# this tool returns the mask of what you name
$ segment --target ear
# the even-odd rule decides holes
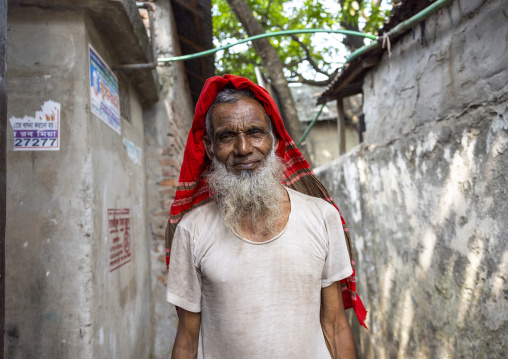
[[[206,153],[208,158],[212,161],[214,157],[212,148],[212,144],[208,136],[206,134],[203,138],[203,144],[205,148]]]
[[[280,142],[278,137],[276,136],[274,136],[273,148],[274,152],[277,152],[279,144],[279,142]]]

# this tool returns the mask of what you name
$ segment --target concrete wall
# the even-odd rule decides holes
[[[122,135],[117,134],[90,111],[89,90],[88,43],[92,44],[106,62],[110,61],[112,54],[83,12],[62,12],[31,8],[13,8],[9,11],[8,84],[9,88],[8,117],[33,116],[47,99],[61,103],[61,147],[59,151],[23,152],[7,151],[7,177],[6,304],[6,358],[144,358],[149,357],[152,339],[150,307],[145,304],[151,302],[148,244],[146,240],[144,168],[130,161],[123,143],[125,137],[143,149],[143,132],[142,111],[137,97],[129,86],[131,122],[122,121]],[[107,212],[108,208],[131,208],[131,242],[133,261],[110,273]],[[12,129],[9,124],[7,149],[13,148]]]
[[[337,120],[321,120],[315,124],[305,140],[310,154],[310,158],[314,166],[320,166],[325,164],[339,156],[339,138],[337,124]],[[345,136],[346,140],[346,153],[359,144],[359,136],[356,126],[350,124],[346,124],[346,132]]]
[[[161,64],[157,69],[162,88],[160,101],[154,106],[144,111],[147,191],[147,213],[149,220],[149,226],[147,230],[147,237],[151,246],[151,279],[153,295],[154,330],[155,334],[154,354],[155,358],[170,358],[177,327],[177,316],[174,306],[168,303],[165,298],[167,271],[165,261],[165,252],[164,235],[171,205],[173,201],[179,176],[180,166],[183,159],[183,152],[189,130],[193,119],[194,107],[191,100],[183,63],[179,62],[168,64]],[[173,15],[169,1],[158,1],[156,12],[156,33],[159,56],[164,57],[176,56],[181,54],[175,34],[175,27]]]
[[[457,1],[447,9],[427,20],[424,45],[409,35],[393,46],[390,60],[386,55],[367,77],[364,84],[367,142],[317,171],[339,205],[351,231],[357,257],[358,291],[368,311],[367,323],[369,331],[354,326],[359,358],[437,358],[458,357],[505,358],[508,338],[508,250],[506,240],[508,229],[508,92],[506,87],[508,55],[508,28],[506,24],[506,1]]]
[[[95,236],[92,248],[92,259],[93,282],[95,295],[92,303],[94,343],[94,358],[148,358],[153,344],[153,332],[150,302],[152,298],[150,279],[150,269],[149,242],[146,237],[146,191],[144,161],[144,136],[143,113],[140,102],[132,86],[128,85],[128,81],[120,82],[128,93],[130,109],[130,121],[122,120],[122,134],[118,135],[96,116],[90,113],[88,132],[92,169],[92,176],[94,207],[92,211]],[[111,238],[105,239],[108,234],[107,210],[113,208],[130,208],[131,224],[131,250],[133,257],[131,262],[111,272],[109,263]],[[87,20],[88,41],[107,63],[111,64],[113,54],[108,53],[108,44],[101,41],[101,34],[95,30],[93,22]],[[143,150],[141,163],[135,163],[128,155],[123,139],[127,139]],[[127,79],[128,74],[117,74]]]

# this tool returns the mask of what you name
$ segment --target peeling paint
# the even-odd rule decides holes
[[[500,0],[453,3],[445,23],[439,15],[426,20],[426,46],[420,46],[408,35],[392,48],[392,74],[386,57],[366,75],[363,89],[367,132],[366,143],[315,171],[340,207],[349,228],[358,262],[357,289],[368,311],[367,324],[371,330],[367,332],[354,326],[358,357],[381,358],[505,357],[508,338],[508,240],[508,101],[506,85],[498,86],[499,78],[507,78],[508,48],[499,46],[508,36],[505,17],[498,11]],[[467,17],[463,18],[460,6],[469,8]]]

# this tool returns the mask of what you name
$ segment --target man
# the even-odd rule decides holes
[[[167,234],[168,239],[173,238],[168,278],[167,300],[179,308],[179,324],[172,358],[343,358],[355,358],[352,334],[345,313],[343,301],[355,309],[362,325],[366,313],[354,290],[354,275],[340,214],[284,129],[275,104],[266,91],[244,78],[228,75],[207,80],[196,109],[196,114],[186,147],[178,191],[172,208]],[[344,281],[344,293],[338,283]]]

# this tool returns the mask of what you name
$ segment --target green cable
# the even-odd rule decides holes
[[[345,64],[349,63],[355,58],[366,53],[380,45],[378,36],[355,31],[345,30],[307,29],[302,29],[300,30],[289,30],[267,33],[253,36],[239,41],[235,43],[226,45],[221,47],[192,54],[168,58],[157,58],[158,62],[170,62],[187,60],[204,56],[250,41],[262,38],[287,35],[305,33],[336,33],[348,35],[364,37],[376,41],[368,45],[362,47],[353,52],[346,60]],[[399,24],[387,33],[387,37],[402,33],[406,29],[411,27],[426,19],[432,14],[450,4],[454,0],[437,0],[437,1],[407,20]],[[311,122],[297,143],[297,147],[303,142],[314,125],[326,104],[326,101],[321,107],[315,117]]]
[[[347,35],[358,36],[367,38],[373,40],[377,40],[377,37],[375,35],[367,34],[355,31],[348,30],[344,30],[310,29],[302,29],[298,30],[289,30],[273,32],[257,35],[243,39],[235,43],[204,51],[188,55],[179,56],[166,58],[158,58],[157,61],[160,62],[167,62],[182,61],[196,58],[204,56],[247,42],[263,38],[269,37],[289,35],[293,34],[310,33],[337,33]]]
[[[434,13],[449,5],[454,0],[438,0],[410,18],[400,23],[392,29],[385,35],[389,38],[395,35],[398,35],[402,33],[407,29],[419,23],[427,18]],[[366,53],[379,46],[381,46],[380,39],[368,45],[362,47],[353,52],[346,60],[345,64],[350,63],[355,58]],[[301,144],[308,134],[317,120],[317,118],[324,106],[328,102],[325,102],[320,109],[318,114],[315,118],[309,125],[302,136],[302,138],[298,141],[297,145]]]
[[[314,125],[317,121],[318,118],[326,104],[325,102],[320,108],[318,112],[314,118],[308,126],[302,136],[298,141],[296,145],[299,146],[305,139]]]
[[[393,28],[385,35],[389,38],[395,35],[403,34],[402,33],[409,28],[410,28],[424,20],[439,10],[449,5],[454,0],[438,0],[421,11],[410,18],[400,23]],[[362,47],[356,50],[347,58],[346,63],[350,63],[354,59],[359,56],[369,52],[373,49],[381,45],[380,42],[383,37],[379,37],[378,41]]]

